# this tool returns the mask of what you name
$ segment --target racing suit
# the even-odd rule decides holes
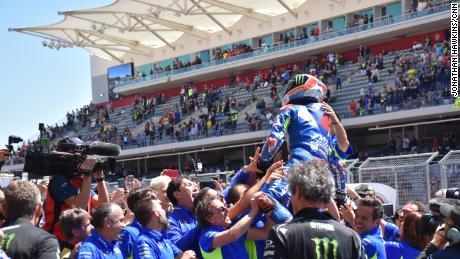
[[[273,163],[273,159],[280,149],[288,134],[289,137],[288,144],[289,142],[290,157],[285,167],[289,168],[293,165],[302,161],[306,161],[314,159],[328,160],[329,138],[328,139],[330,119],[327,114],[321,109],[321,103],[310,103],[308,104],[289,104],[282,107],[274,122],[266,142],[263,146],[258,166],[262,169],[266,169]],[[277,200],[283,205],[287,207],[289,203],[290,197],[287,188],[286,180],[282,179],[273,181],[267,188],[261,189]]]

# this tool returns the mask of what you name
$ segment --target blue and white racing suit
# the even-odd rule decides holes
[[[289,104],[282,107],[274,122],[269,135],[263,147],[259,161],[260,168],[266,169],[273,163],[273,159],[280,149],[284,141],[288,138],[288,144],[290,152],[290,157],[285,166],[289,169],[291,166],[300,162],[314,159],[318,159],[328,162],[329,136],[329,128],[330,120],[327,114],[321,108],[321,103],[310,103],[305,105],[295,104]],[[269,185],[264,186],[263,191],[279,201],[282,205],[287,206],[290,200],[290,194],[287,189],[287,185],[286,180],[283,179],[274,181]]]

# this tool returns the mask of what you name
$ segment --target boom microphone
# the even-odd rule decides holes
[[[88,153],[89,153],[102,156],[118,156],[120,152],[120,148],[121,149],[119,145],[110,143],[96,141],[91,143],[88,147]]]
[[[120,152],[120,146],[115,144],[103,142],[95,141],[93,143],[87,144],[64,143],[59,143],[57,149],[59,151],[67,152],[72,151],[79,151],[85,155],[89,155],[112,156],[118,156]]]

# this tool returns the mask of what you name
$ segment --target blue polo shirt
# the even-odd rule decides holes
[[[212,247],[212,243],[215,236],[219,233],[226,230],[223,226],[211,226],[202,230],[199,240],[199,242],[201,253],[204,259],[231,259],[235,258],[240,259],[249,259],[248,252],[245,245],[246,234],[244,235],[234,242],[214,249]]]
[[[171,213],[167,215],[170,227],[162,233],[180,249],[183,251],[192,250],[198,255],[200,254],[198,243],[198,239],[201,231],[197,223],[196,217],[191,211],[180,206],[176,205]]]
[[[145,227],[140,228],[140,234],[134,243],[133,256],[134,259],[150,259],[154,258],[163,259],[173,259],[181,253],[181,250],[176,246],[168,239],[159,232],[155,230]]]
[[[135,218],[132,223],[123,228],[120,233],[120,237],[119,241],[120,249],[122,252],[124,258],[132,258],[132,254],[133,250],[134,242],[140,234],[140,230],[143,226],[138,222],[136,218]]]
[[[421,251],[412,247],[411,245],[404,241],[400,241],[402,242],[387,242],[385,245],[385,250],[387,258],[406,259],[416,259],[418,255],[420,255]]]
[[[389,241],[397,241],[399,240],[398,227],[394,224],[387,222],[384,230],[384,234],[383,237],[384,241],[388,242]]]
[[[380,226],[375,227],[377,228],[372,229],[369,231],[362,234],[360,234],[360,236],[368,258],[371,259],[386,259],[385,249],[383,237],[382,239],[381,234],[381,230]]]
[[[88,238],[87,237],[81,246],[79,250],[77,258],[80,259],[122,259],[124,258],[116,240],[111,242],[107,240],[103,237],[94,229],[92,233]]]

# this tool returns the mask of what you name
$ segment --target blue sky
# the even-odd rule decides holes
[[[8,28],[27,27],[54,23],[62,20],[62,16],[57,15],[57,11],[62,11],[89,8],[101,6],[111,3],[113,0],[23,0],[0,0],[0,9],[2,14],[0,18],[0,48],[2,60],[0,64],[0,96],[2,111],[0,115],[0,146],[7,144],[8,135],[18,135],[26,139],[38,134],[38,123],[53,124],[65,118],[66,112],[80,107],[90,102],[91,98],[90,53],[85,50],[77,48],[55,50],[43,47],[41,38],[15,32],[8,32]]]

